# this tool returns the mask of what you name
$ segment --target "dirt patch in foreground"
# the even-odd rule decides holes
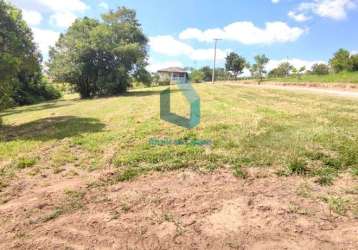
[[[78,175],[67,180],[54,181],[46,187],[37,186],[36,181],[31,184],[23,180],[24,185],[16,184],[12,188],[20,186],[17,197],[0,206],[0,249],[18,248],[23,249],[303,249],[358,249],[358,220],[353,214],[337,215],[321,197],[347,191],[346,187],[355,183],[349,176],[335,184],[334,189],[324,188],[300,177],[286,177],[251,175],[247,180],[235,178],[232,173],[224,170],[206,174],[186,170],[182,172],[156,173],[142,177],[132,182],[121,183],[109,186],[95,185],[101,182],[86,181]],[[64,193],[65,188],[73,190],[71,201]],[[353,193],[351,199],[357,199],[357,194]]]

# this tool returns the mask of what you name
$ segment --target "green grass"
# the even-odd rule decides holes
[[[324,200],[328,205],[331,212],[332,211],[337,214],[341,215],[345,215],[347,211],[347,206],[348,208],[349,201],[340,197],[328,196],[330,197],[324,197],[323,201]]]
[[[286,82],[290,83],[289,82],[295,83],[293,82],[302,83],[344,83],[351,84],[349,83],[357,84],[358,82],[358,72],[340,72],[340,73],[324,75],[304,75],[300,78],[295,76],[284,78],[273,78],[268,80],[271,81]]]
[[[0,187],[5,187],[18,171],[30,171],[31,166],[36,165],[36,170],[32,174],[41,173],[42,169],[52,168],[55,175],[69,167],[93,171],[110,165],[118,168],[113,181],[130,181],[142,174],[152,171],[165,171],[186,168],[190,168],[202,171],[210,171],[222,167],[231,169],[236,176],[245,178],[247,167],[273,168],[287,175],[303,175],[316,178],[318,183],[325,185],[331,185],[342,171],[357,177],[358,155],[358,104],[357,100],[275,90],[222,85],[209,85],[201,84],[195,86],[201,98],[201,123],[196,129],[188,130],[160,120],[159,115],[159,92],[165,88],[160,87],[135,90],[123,96],[90,100],[79,100],[76,95],[68,96],[63,100],[7,110],[1,114],[4,124],[0,131]],[[176,145],[150,145],[151,138],[178,140],[189,142],[195,140],[211,140],[213,145],[203,146],[190,144]],[[173,92],[173,111],[181,115],[185,115],[189,112],[188,106],[180,92]]]

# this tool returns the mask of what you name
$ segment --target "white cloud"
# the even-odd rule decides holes
[[[164,55],[171,56],[186,56],[193,60],[199,60],[197,61],[205,60],[209,60],[213,59],[214,53],[214,49],[195,49],[189,45],[183,42],[178,40],[171,36],[158,36],[154,37],[150,37],[149,45],[154,52]],[[223,60],[228,52],[217,48],[217,60]]]
[[[151,48],[154,51],[160,54],[162,54],[170,56],[177,56],[181,55],[186,54],[186,55],[191,53],[193,49],[192,47],[182,42],[177,40],[171,36],[158,36],[154,37],[150,37],[149,44]]]
[[[101,8],[108,10],[109,9],[109,5],[105,2],[101,2],[101,4],[100,2],[98,6]]]
[[[303,13],[299,13],[292,11],[291,10],[288,14],[288,16],[298,22],[304,22],[310,19],[312,18],[308,16],[307,16]]]
[[[73,12],[82,12],[89,8],[83,1],[79,0],[32,0],[32,2],[38,3],[38,4],[48,8],[55,12],[68,12],[66,11]]]
[[[27,11],[36,12],[40,14],[45,14],[50,16],[49,20],[50,24],[55,25],[61,28],[66,28],[72,23],[79,13],[82,13],[90,7],[82,0],[31,0],[33,1],[25,0],[12,0],[10,1],[20,8]],[[35,23],[30,25],[36,25]]]
[[[55,25],[62,28],[66,28],[70,26],[75,20],[77,17],[76,15],[71,12],[56,12],[56,13],[50,16],[50,23],[53,25]]]
[[[274,4],[277,4],[281,1],[279,0],[272,0],[273,5]]]
[[[307,13],[311,13],[323,17],[330,18],[336,20],[341,20],[346,18],[348,11],[357,7],[357,0],[314,0],[309,2],[304,2],[299,5],[297,10],[293,12],[297,15],[307,15]]]
[[[351,55],[355,55],[358,54],[358,51],[354,50],[352,52],[351,50]]]
[[[280,64],[283,63],[288,62],[296,68],[298,69],[304,66],[305,66],[307,70],[311,69],[312,66],[317,63],[322,63],[327,64],[327,62],[323,61],[318,61],[320,60],[314,61],[304,60],[295,58],[287,60],[287,59],[274,60],[270,60],[266,67],[266,71],[270,71],[275,68]]]
[[[182,62],[178,61],[170,61],[158,62],[150,61],[148,67],[147,65],[147,70],[150,72],[156,72],[160,69],[171,67],[179,67],[183,68],[184,66]]]
[[[40,50],[44,56],[45,57],[47,57],[48,51],[50,46],[54,46],[57,41],[59,37],[60,33],[49,30],[36,28],[33,28],[34,39]]]
[[[22,12],[23,17],[26,22],[30,25],[36,25],[40,24],[43,18],[41,14],[42,13],[40,13],[36,11],[31,10],[27,10],[23,9]]]
[[[189,39],[195,39],[201,41],[210,42],[215,38],[219,38],[227,40],[236,41],[246,45],[262,44],[285,43],[295,41],[306,31],[298,27],[289,27],[286,23],[282,22],[267,22],[264,28],[260,28],[256,26],[251,22],[246,21],[242,21],[233,23],[227,26],[222,29],[209,29],[204,31],[194,28],[190,28],[185,30],[181,33],[179,37],[184,40]]]

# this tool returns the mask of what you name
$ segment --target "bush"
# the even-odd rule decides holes
[[[329,74],[329,66],[325,64],[314,64],[312,67],[312,74],[322,75],[326,75]]]
[[[195,83],[198,83],[203,82],[205,76],[204,72],[203,72],[200,70],[193,70],[190,76],[191,81]]]
[[[285,77],[289,76],[290,72],[292,71],[293,67],[290,63],[286,62],[278,65],[278,67],[270,71],[269,74],[270,77]]]
[[[358,71],[358,54],[354,54],[356,55],[352,55],[351,57],[352,71]]]
[[[61,92],[58,90],[44,79],[42,79],[39,83],[35,84],[27,85],[27,86],[16,89],[12,97],[12,98],[17,105],[28,105],[38,103],[38,102],[52,100],[57,99],[61,97]]]
[[[47,100],[52,100],[60,98],[62,96],[61,92],[52,85],[49,83],[43,83],[43,84],[40,89],[40,92],[43,97]]]

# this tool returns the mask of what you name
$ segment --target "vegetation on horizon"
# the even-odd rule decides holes
[[[220,68],[216,70],[216,80],[221,80],[258,79],[259,83],[264,80],[276,80],[282,82],[310,82],[320,82],[353,83],[358,83],[358,54],[350,54],[350,52],[344,49],[339,49],[330,60],[328,64],[320,63],[314,64],[309,70],[304,66],[296,68],[288,62],[283,62],[269,72],[264,69],[270,60],[266,55],[259,55],[255,56],[255,64],[250,65],[245,58],[234,52],[231,52],[226,58],[225,69]],[[200,82],[211,81],[211,75],[212,69],[207,66],[198,70],[194,69],[190,69],[193,82]],[[245,68],[251,71],[251,76],[240,77]]]

